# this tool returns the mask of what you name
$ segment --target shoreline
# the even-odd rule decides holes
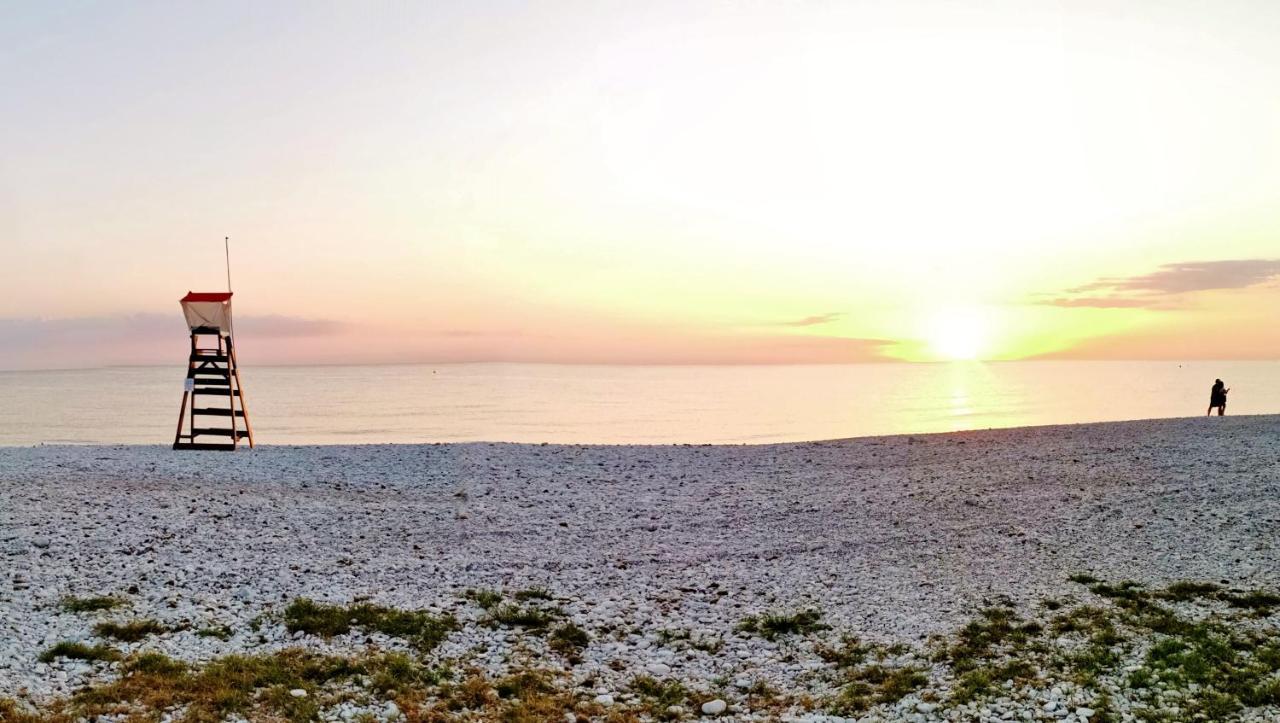
[[[1126,425],[1142,423],[1194,422],[1203,419],[1217,419],[1216,415],[1185,415],[1165,417],[1149,417],[1100,421],[1064,422],[1010,426],[982,427],[944,431],[904,432],[784,441],[752,442],[535,442],[500,440],[362,442],[350,443],[258,443],[258,448],[269,450],[277,449],[298,450],[316,449],[433,447],[469,445],[586,448],[654,448],[722,447],[727,448],[792,446],[796,445],[849,443],[870,440],[948,436],[969,434],[1050,430],[1113,425]],[[22,444],[0,444],[0,451],[17,450],[71,448],[131,449],[172,451],[170,443],[54,442],[38,442]],[[1280,412],[1229,414],[1223,418],[1254,420],[1280,419]],[[244,442],[238,453],[252,452]]]
[[[172,631],[119,647],[123,654],[149,650],[200,662],[235,652],[271,652],[302,643],[307,649],[351,652],[365,636],[293,637],[280,615],[298,597],[344,606],[364,597],[379,605],[454,615],[461,625],[432,654],[431,661],[479,656],[480,668],[499,675],[530,642],[505,627],[489,628],[467,590],[541,590],[594,640],[566,674],[577,684],[623,700],[629,680],[652,667],[688,687],[728,697],[729,715],[751,716],[748,698],[716,680],[761,679],[788,695],[824,696],[815,644],[848,633],[874,644],[926,646],[931,637],[953,633],[991,602],[1006,599],[1028,615],[1047,599],[1088,599],[1090,594],[1066,578],[1086,572],[1109,581],[1134,580],[1153,589],[1183,580],[1209,581],[1230,589],[1280,588],[1280,415],[1259,415],[1059,425],[805,442],[729,445],[581,445],[494,443],[262,446],[252,454],[174,453],[165,446],[71,445],[0,448],[0,549],[11,575],[0,595],[0,699],[46,700],[111,675],[120,663],[37,662],[39,652],[62,640],[96,641],[92,627],[105,619],[152,618]],[[786,643],[740,634],[750,616],[816,609],[828,630]],[[57,610],[67,595],[126,598],[127,610],[85,616]],[[901,719],[889,703],[868,713],[906,721],[933,703],[908,696]],[[233,631],[228,641],[195,633],[218,625]],[[715,654],[689,646],[701,639],[721,641]],[[661,640],[663,630],[686,631],[690,637]],[[400,643],[374,635],[379,647],[397,650]]]

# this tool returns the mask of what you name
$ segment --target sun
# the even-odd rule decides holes
[[[948,360],[972,360],[980,358],[989,348],[989,324],[987,318],[979,310],[954,308],[942,311],[934,315],[930,322],[927,336],[930,348],[937,357]]]

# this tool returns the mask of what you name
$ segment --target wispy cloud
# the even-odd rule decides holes
[[[1134,298],[1118,296],[1097,296],[1095,297],[1054,298],[1039,302],[1042,305],[1054,306],[1066,308],[1158,308],[1162,309],[1171,308],[1165,301],[1153,298]]]
[[[241,333],[257,336],[289,337],[310,336],[325,336],[342,332],[344,325],[335,321],[323,319],[313,319],[279,315],[254,316],[236,317],[235,322],[237,335]]]
[[[20,318],[0,318],[0,346],[42,344],[56,344],[71,341],[77,342],[92,339],[116,339],[142,341],[186,336],[186,327],[181,316],[148,313],[95,317],[76,317],[60,319]],[[248,315],[235,317],[236,332],[258,336],[282,336],[286,337],[328,335],[341,331],[341,324],[330,320],[310,319],[280,315]]]
[[[802,327],[815,326],[829,323],[837,320],[845,316],[845,312],[830,312],[821,314],[809,316],[798,319],[764,324],[766,326],[789,327]]]
[[[28,318],[0,318],[0,368],[56,367],[148,363],[173,357],[172,348],[184,348],[187,328],[180,315],[141,313],[124,315],[54,319]],[[245,315],[235,319],[237,334],[247,338],[295,339],[334,336],[344,329],[343,325],[334,321],[277,315]]]
[[[1093,282],[1065,290],[1064,295],[1038,302],[1045,305],[1073,308],[1131,308],[1170,309],[1179,307],[1176,297],[1193,292],[1247,288],[1261,284],[1280,276],[1280,259],[1239,259],[1165,264],[1150,273],[1126,277],[1103,277]]]

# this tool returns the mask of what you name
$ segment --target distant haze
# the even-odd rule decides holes
[[[6,7],[0,27],[0,249],[0,369],[183,363],[186,341],[177,299],[187,291],[225,288],[222,237],[230,234],[240,346],[255,364],[482,361],[661,364],[807,363],[955,359],[1278,359],[1280,349],[1280,4],[1272,2],[906,2],[387,3],[27,3]]]

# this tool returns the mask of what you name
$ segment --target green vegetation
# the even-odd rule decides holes
[[[1023,622],[1011,607],[997,606],[980,610],[979,619],[970,622],[958,633],[956,643],[941,656],[947,660],[960,672],[970,670],[1004,652],[1019,652],[1034,638],[1042,632],[1043,628],[1038,622]]]
[[[435,648],[451,630],[457,629],[457,622],[451,615],[436,616],[424,611],[407,611],[364,603],[342,606],[321,604],[302,597],[293,601],[285,610],[285,624],[290,632],[300,631],[322,637],[346,634],[356,627],[408,640],[418,650],[424,652]]]
[[[845,677],[847,682],[832,705],[832,712],[838,715],[847,716],[859,714],[874,705],[891,704],[925,686],[929,680],[922,670],[914,668],[889,668],[879,665],[873,665],[853,669]]]
[[[67,596],[60,601],[60,607],[64,612],[75,613],[95,612],[114,609],[123,605],[127,602],[116,597],[102,596],[85,597]]]
[[[229,640],[233,637],[234,632],[229,625],[223,625],[204,628],[196,631],[197,637],[214,638],[225,641]]]
[[[1280,596],[1265,590],[1230,590],[1213,583],[1185,581],[1158,588],[1130,581],[1108,582],[1089,576],[1079,594],[1036,603],[1021,610],[1008,601],[983,607],[961,628],[920,648],[870,643],[849,635],[827,634],[819,612],[771,613],[745,619],[738,630],[770,639],[806,636],[778,648],[785,664],[811,652],[827,664],[798,680],[818,687],[781,693],[750,677],[751,670],[728,667],[710,690],[692,691],[687,681],[636,676],[612,706],[594,703],[597,680],[577,680],[567,670],[591,643],[593,637],[546,602],[550,596],[522,591],[505,603],[498,593],[471,592],[466,595],[486,609],[485,622],[544,634],[553,659],[517,664],[540,647],[515,642],[505,675],[492,677],[463,667],[458,674],[426,664],[424,658],[457,623],[450,616],[389,608],[361,602],[340,607],[298,598],[283,612],[286,628],[326,637],[371,630],[410,641],[416,651],[335,656],[297,650],[255,655],[234,655],[194,665],[151,652],[124,658],[111,646],[61,642],[39,656],[46,663],[62,658],[116,662],[106,669],[116,678],[84,688],[35,712],[0,698],[0,719],[6,723],[61,723],[117,717],[150,721],[169,711],[177,720],[206,723],[237,716],[254,720],[309,721],[343,700],[378,706],[393,700],[410,723],[452,720],[541,721],[585,718],[609,723],[696,718],[701,703],[716,696],[766,716],[799,710],[822,710],[859,718],[877,706],[893,706],[912,694],[950,714],[950,706],[1071,682],[1095,712],[1089,723],[1117,723],[1121,706],[1143,723],[1230,720],[1260,706],[1280,706],[1280,638],[1272,610],[1280,607]],[[131,641],[165,630],[156,620],[99,623],[93,630],[102,637]],[[695,633],[684,628],[658,631],[662,643],[691,654]],[[628,671],[625,660],[606,661],[614,671]],[[618,626],[617,637],[644,631]],[[231,634],[226,627],[209,629],[215,637]]]
[[[496,606],[502,602],[503,596],[496,591],[484,589],[472,589],[464,593],[464,597],[475,602],[483,609],[488,610]]]
[[[825,661],[842,669],[856,666],[862,664],[870,653],[875,650],[874,646],[862,644],[858,638],[845,635],[841,640],[839,646],[829,646],[823,643],[815,644],[815,652]]]
[[[767,613],[761,616],[748,616],[737,627],[738,631],[754,634],[769,640],[773,640],[785,635],[804,634],[829,629],[827,625],[820,623],[822,614],[815,610],[810,609],[791,614],[775,613]]]
[[[38,660],[42,662],[48,663],[60,658],[74,659],[90,661],[114,661],[122,658],[119,652],[108,646],[100,644],[91,646],[77,642],[64,641],[56,644],[39,655]]]
[[[544,610],[534,606],[522,606],[515,604],[503,604],[490,609],[486,622],[492,626],[519,627],[540,630],[545,628],[555,620],[556,612]]]
[[[153,711],[184,709],[183,721],[217,721],[233,716],[261,719],[297,721],[314,720],[323,704],[331,699],[323,694],[326,688],[364,678],[386,691],[401,690],[427,678],[418,666],[402,656],[378,656],[355,660],[291,650],[269,655],[234,655],[218,659],[198,669],[155,653],[134,657],[122,663],[122,676],[115,681],[83,690],[62,703],[60,713],[68,717],[91,718],[108,715],[126,704]],[[304,690],[308,695],[295,698],[290,690]]]
[[[524,670],[509,675],[497,681],[493,688],[501,699],[523,699],[551,693],[556,689],[551,680],[552,676],[546,670]]]
[[[110,638],[124,642],[137,642],[150,635],[163,633],[169,630],[155,620],[146,619],[130,621],[125,623],[105,622],[94,626],[94,634],[99,637]]]
[[[549,637],[549,645],[551,649],[567,658],[570,662],[575,663],[580,661],[580,653],[590,642],[590,637],[587,632],[572,622],[566,622],[553,630]]]
[[[1180,581],[1172,584],[1159,594],[1160,598],[1176,601],[1188,601],[1215,594],[1221,589],[1217,584],[1185,581]]]
[[[1269,614],[1280,604],[1280,595],[1262,591],[1254,591],[1239,595],[1230,593],[1222,594],[1220,597],[1233,607],[1246,608],[1262,613]]]
[[[657,720],[674,720],[680,718],[680,714],[670,710],[672,706],[679,706],[690,709],[693,705],[690,693],[679,681],[659,681],[649,676],[641,676],[634,679],[630,685],[630,690],[642,700],[642,709]]]
[[[529,588],[523,590],[517,591],[514,596],[518,600],[522,601],[539,600],[544,600],[548,601],[554,599],[548,590],[541,588]]]

